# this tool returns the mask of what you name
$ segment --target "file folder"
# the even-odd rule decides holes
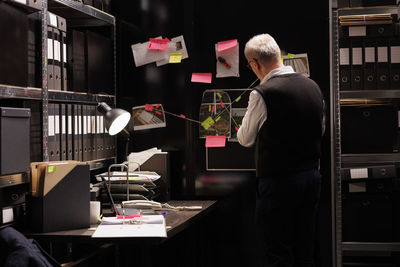
[[[352,39],[351,42],[352,53],[351,68],[351,89],[354,90],[359,90],[363,89],[363,52],[362,43],[361,39]]]
[[[91,131],[89,137],[90,135],[90,143],[91,151],[90,160],[95,160],[96,158],[97,145],[96,142],[96,107],[94,106],[87,106],[89,107],[90,121],[90,127]]]
[[[97,147],[96,152],[96,159],[100,159],[104,158],[103,135],[102,127],[102,123],[101,121],[102,117],[100,112],[99,112],[96,107],[96,143]]]
[[[61,39],[60,31],[57,29],[53,28],[53,39],[54,59],[54,65],[53,63],[54,71],[54,87],[53,89],[57,90],[61,90],[61,63],[61,43],[60,39]]]
[[[79,144],[78,140],[79,134],[79,130],[78,109],[78,105],[73,104],[73,151],[73,160],[75,160],[79,161]]]
[[[66,136],[67,132],[66,125],[67,127],[66,114],[66,104],[59,104],[60,108],[60,152],[60,157],[63,161],[67,159],[67,141]]]
[[[78,119],[78,141],[79,151],[78,155],[79,157],[79,161],[83,161],[83,120],[82,109],[82,105],[77,105]]]
[[[62,58],[61,62],[62,74],[62,89],[63,91],[67,91],[68,89],[67,85],[68,81],[67,70],[67,41],[66,32],[61,32],[61,38]]]
[[[47,46],[48,54],[47,52],[48,64],[48,79],[47,81],[48,89],[54,89],[55,87],[54,65],[54,51],[53,44],[54,46],[53,39],[53,29],[52,27],[48,27]]]
[[[89,141],[89,131],[88,127],[90,127],[89,120],[88,109],[86,105],[82,105],[82,118],[83,122],[82,126],[83,130],[82,134],[83,140],[82,146],[83,144],[83,156],[82,160],[85,161],[89,161],[90,159],[90,154],[91,150],[89,151],[90,146]]]
[[[49,161],[53,161],[57,160],[56,155],[56,145],[55,126],[55,113],[54,108],[55,110],[55,104],[49,103],[48,106],[48,149]]]
[[[400,89],[400,41],[397,37],[396,39],[391,39],[390,42],[390,88],[393,89]]]
[[[372,39],[365,39],[364,42],[364,76],[363,80],[364,84],[364,89],[367,90],[375,90],[377,89],[376,74],[376,54],[375,41]]]
[[[55,143],[55,160],[59,161],[61,159],[61,155],[60,150],[61,146],[60,142],[61,138],[61,129],[60,125],[61,121],[60,114],[60,105],[58,104],[54,104],[54,119]]]
[[[71,104],[66,104],[66,108],[67,128],[67,160],[73,160],[74,158],[73,139],[74,135],[73,134],[73,115],[73,105]]]
[[[390,80],[389,73],[388,49],[388,41],[385,39],[377,39],[377,63],[378,61],[377,68],[377,88],[380,89],[390,89],[389,85]]]
[[[339,80],[340,90],[350,90],[351,88],[351,75],[350,54],[350,44],[349,39],[343,39],[339,40]]]

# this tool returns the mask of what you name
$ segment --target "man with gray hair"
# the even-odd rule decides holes
[[[247,110],[238,133],[238,140],[240,144],[247,147],[255,145],[257,189],[256,218],[263,246],[263,266],[314,266],[313,259],[313,247],[317,206],[320,198],[321,178],[319,170],[319,162],[321,151],[321,141],[323,133],[324,101],[319,87],[315,82],[301,74],[295,73],[291,66],[283,66],[280,49],[275,40],[269,34],[260,34],[252,38],[247,42],[244,52],[250,68],[261,82],[250,94]]]

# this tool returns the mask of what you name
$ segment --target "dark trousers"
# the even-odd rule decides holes
[[[313,259],[313,250],[316,214],[318,203],[320,198],[321,176],[319,170],[311,170],[284,176],[275,176],[258,178],[257,193],[256,217],[260,240],[262,245],[262,266],[275,267],[292,267],[314,266]]]

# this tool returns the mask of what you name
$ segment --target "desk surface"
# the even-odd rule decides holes
[[[182,231],[211,211],[216,205],[216,201],[182,200],[174,200],[167,203],[173,206],[202,206],[202,210],[192,211],[167,211],[165,216],[167,229],[167,239]],[[97,225],[94,225],[90,228],[77,229],[45,233],[36,233],[28,234],[29,237],[40,240],[55,241],[53,240],[62,241],[71,241],[78,242],[76,241],[87,242],[111,242],[115,241],[122,242],[126,241],[130,243],[135,239],[141,242],[148,242],[152,243],[157,242],[161,242],[165,238],[150,238],[146,237],[134,238],[90,238],[96,229]]]

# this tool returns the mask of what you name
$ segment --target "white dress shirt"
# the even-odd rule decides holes
[[[261,94],[254,90],[249,94],[249,100],[247,110],[241,125],[237,134],[238,141],[242,146],[249,147],[253,146],[256,140],[257,135],[262,126],[267,118],[267,111],[265,102]],[[267,82],[271,78],[275,76],[287,74],[294,73],[292,66],[282,66],[284,67],[277,68],[269,72],[263,79],[260,84]]]

